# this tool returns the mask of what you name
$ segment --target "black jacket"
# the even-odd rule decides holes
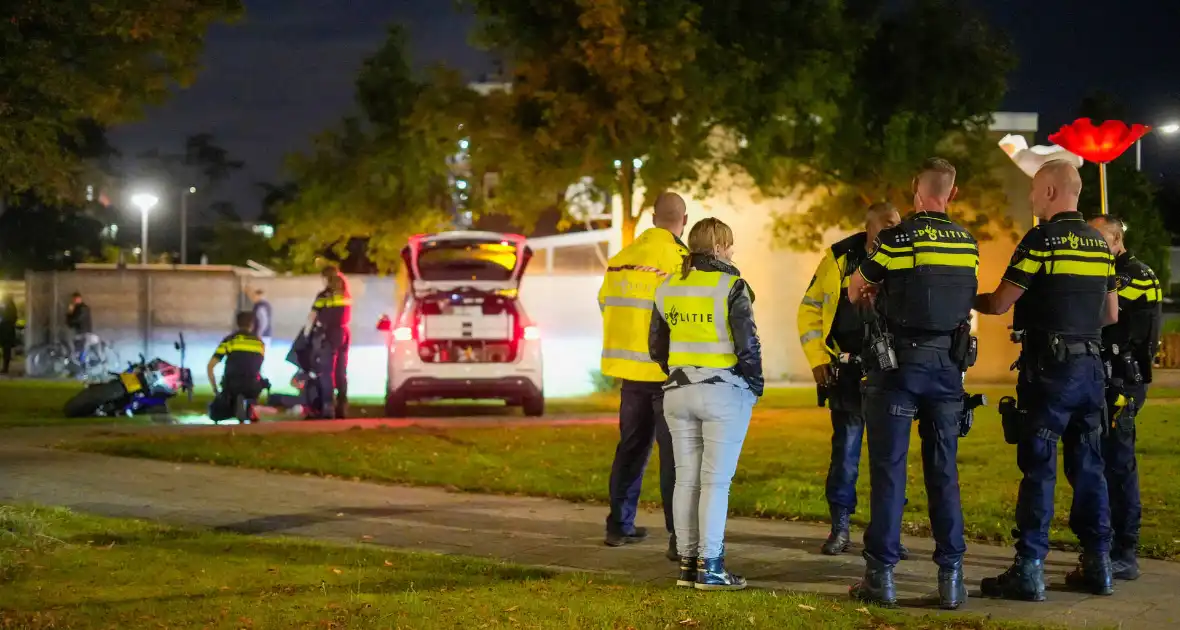
[[[765,381],[762,366],[761,347],[752,311],[753,292],[746,281],[739,278],[734,284],[728,296],[728,321],[733,337],[738,364],[732,370],[746,381],[755,395],[759,396],[763,394]],[[649,348],[652,359],[659,363],[665,374],[669,373],[668,359],[669,355],[670,328],[657,308],[653,313],[649,334]],[[694,269],[709,272],[717,271],[740,276],[738,269],[711,256],[692,254],[692,265]]]
[[[91,312],[88,306],[83,301],[74,306],[73,311],[68,311],[66,316],[67,326],[76,334],[88,334],[93,332],[91,316]]]

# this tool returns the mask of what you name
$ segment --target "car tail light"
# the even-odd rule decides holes
[[[394,328],[393,335],[394,340],[399,341],[409,341],[413,339],[413,331],[411,327],[402,327]]]
[[[523,336],[522,334],[524,340],[540,340],[540,331],[539,327],[530,325],[531,326],[525,326],[523,330]]]

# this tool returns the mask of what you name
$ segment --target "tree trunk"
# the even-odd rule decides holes
[[[627,247],[634,241],[638,220],[638,214],[634,210],[634,169],[630,160],[624,162],[620,174],[620,192],[622,211],[622,223],[621,227],[622,233],[622,247]]]

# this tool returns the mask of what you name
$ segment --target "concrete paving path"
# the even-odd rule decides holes
[[[658,532],[646,543],[615,549],[602,546],[604,508],[545,499],[476,495],[198,465],[118,458],[46,448],[44,444],[65,437],[82,437],[93,430],[12,430],[0,432],[0,502],[35,502],[109,516],[145,518],[172,524],[206,526],[253,534],[281,534],[495,558],[522,564],[599,572],[670,585],[676,566],[663,557],[667,537]],[[1003,571],[1013,555],[1009,548],[971,544],[965,565],[972,597],[964,612],[1078,627],[1164,628],[1180,626],[1180,563],[1144,561],[1139,581],[1118,584],[1114,597],[1098,597],[1063,591],[1064,575],[1074,563],[1073,553],[1053,552],[1047,563],[1051,591],[1048,602],[1036,604],[978,598],[979,579]],[[857,544],[850,554],[831,559],[817,552],[827,530],[819,525],[735,518],[728,523],[727,548],[731,566],[758,587],[843,595],[864,569]],[[936,569],[929,559],[934,545],[929,539],[906,538],[915,559],[899,564],[898,585],[909,608],[926,613],[929,605],[921,600],[935,589]],[[644,513],[640,523],[659,531],[660,515]]]

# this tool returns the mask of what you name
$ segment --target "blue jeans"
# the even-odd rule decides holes
[[[672,498],[675,473],[672,443],[664,416],[662,382],[645,382],[624,380],[622,384],[619,422],[620,436],[612,466],[609,482],[610,511],[606,525],[608,533],[629,534],[635,532],[635,522],[644,473],[652,451],[653,442],[659,445],[660,481],[661,496],[667,532],[673,531],[672,516]]]
[[[834,395],[830,402],[833,432],[831,442],[831,458],[825,486],[825,496],[830,507],[836,507],[855,512],[857,503],[856,489],[864,430],[864,422],[860,386],[860,372],[856,371],[846,376],[842,372]]]
[[[1141,518],[1141,505],[1137,462],[1135,453],[1136,435],[1135,420],[1146,400],[1147,386],[1141,384],[1127,387],[1124,392],[1127,404],[1103,441],[1104,468],[1108,491],[1114,547],[1129,552],[1134,552],[1139,541]],[[1113,413],[1117,396],[1108,390],[1107,397],[1108,408]]]
[[[751,391],[726,384],[695,384],[667,390],[664,397],[664,411],[671,434],[675,456],[676,474],[674,497],[674,522],[679,556],[713,559],[722,555],[730,485],[734,475],[749,425],[753,406],[757,399]]]
[[[1056,481],[1058,439],[1062,440],[1064,448],[1064,470],[1074,492],[1069,525],[1086,551],[1101,554],[1109,553],[1111,540],[1110,511],[1100,437],[1104,409],[1105,369],[1098,356],[1082,356],[1069,359],[1064,363],[1034,362],[1022,367],[1017,387],[1018,404],[1026,411],[1030,426],[1026,427],[1017,446],[1017,463],[1023,474],[1016,507],[1017,551],[1021,557],[1044,560],[1048,553],[1048,534],[1054,511],[1054,489]]]
[[[918,417],[924,475],[931,523],[936,545],[933,560],[941,567],[952,567],[960,562],[966,550],[957,468],[959,422],[963,401],[962,374],[945,349],[910,348],[896,370],[868,374],[864,400],[870,466],[871,506],[870,522],[864,536],[865,552],[890,567],[899,561],[902,513],[906,502],[907,460],[912,422]]]

